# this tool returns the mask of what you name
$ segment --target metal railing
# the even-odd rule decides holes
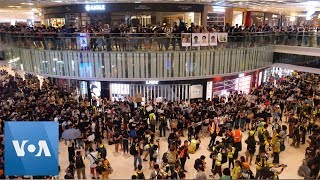
[[[279,45],[299,46],[316,47],[320,47],[320,32],[258,32],[252,33],[248,32],[234,33],[228,33],[226,42],[219,42],[214,46],[208,44],[207,46],[194,46],[192,41],[190,46],[184,47],[181,41],[181,34],[169,34],[145,33],[141,34],[135,33],[116,34],[108,33],[96,33],[92,34],[86,33],[74,33],[70,34],[62,33],[33,33],[29,32],[21,33],[0,32],[0,41],[12,47],[16,47],[28,49],[51,50],[58,50],[63,51],[68,50],[91,51],[161,51],[167,50],[172,51],[205,50],[230,48],[234,49],[238,48],[257,47],[274,44]]]

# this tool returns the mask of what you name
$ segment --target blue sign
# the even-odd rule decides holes
[[[5,175],[12,176],[20,176],[24,175],[39,176],[51,176],[58,175],[59,171],[58,170],[58,147],[59,143],[58,126],[58,122],[5,122],[5,148],[4,152],[5,158]]]

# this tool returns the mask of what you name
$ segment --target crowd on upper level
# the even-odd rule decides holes
[[[233,33],[250,32],[301,32],[301,31],[310,33],[320,31],[320,27],[306,26],[299,27],[294,25],[295,26],[289,26],[285,28],[275,26],[271,28],[268,24],[260,25],[258,26],[254,24],[250,26],[239,25],[231,26],[228,22],[224,27],[215,25],[207,27],[205,26],[200,26],[193,23],[189,25],[183,22],[179,24],[175,23],[172,25],[164,23],[163,25],[152,25],[142,26],[140,25],[136,27],[132,26],[123,24],[111,26],[108,24],[102,24],[95,26],[86,26],[79,29],[69,26],[55,27],[43,25],[39,27],[18,26],[18,25],[9,27],[5,26],[0,27],[0,31],[10,32],[31,33],[61,33],[59,32],[68,33],[80,32],[91,33],[111,33],[115,34],[128,33],[139,33],[143,34],[158,33],[162,34],[169,33],[177,34],[182,33],[190,33],[223,32]]]
[[[80,49],[77,46],[76,37],[79,37],[79,33],[86,33],[88,38],[88,47],[84,48],[86,50],[104,50],[113,51],[111,50],[123,51],[144,49],[147,50],[155,50],[184,49],[181,44],[181,33],[200,33],[223,32],[227,32],[229,37],[227,41],[237,43],[236,47],[247,46],[255,46],[258,44],[270,43],[305,46],[320,46],[320,27],[304,26],[305,27],[290,26],[285,28],[271,27],[267,24],[258,26],[256,25],[246,26],[238,25],[232,26],[227,23],[224,27],[215,26],[211,27],[201,26],[191,23],[189,26],[185,23],[181,22],[180,24],[174,23],[172,26],[168,24],[158,25],[149,25],[144,27],[140,26],[135,27],[131,26],[127,26],[123,24],[111,26],[108,24],[103,24],[96,26],[87,26],[79,29],[72,26],[73,25],[58,27],[47,26],[34,27],[20,26],[0,27],[0,32],[11,32],[11,41],[14,42],[23,41],[27,38],[33,38],[32,48],[55,49],[61,50],[68,49]],[[251,37],[250,41],[244,37]],[[24,46],[30,47],[30,43]],[[245,46],[242,42],[247,42]]]

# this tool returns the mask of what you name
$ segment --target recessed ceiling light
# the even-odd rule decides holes
[[[7,6],[10,8],[20,8],[20,6]]]
[[[54,2],[58,3],[62,3],[64,1],[58,0],[54,1]]]
[[[19,3],[22,5],[27,5],[31,6],[35,4],[33,3]]]

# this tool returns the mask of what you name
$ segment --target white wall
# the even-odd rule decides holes
[[[6,23],[10,22],[12,26],[13,24],[14,26],[15,22],[26,22],[28,18],[29,19],[33,19],[35,21],[41,21],[41,17],[34,15],[34,11],[33,13],[30,9],[19,10],[5,9],[0,9],[0,23]]]

